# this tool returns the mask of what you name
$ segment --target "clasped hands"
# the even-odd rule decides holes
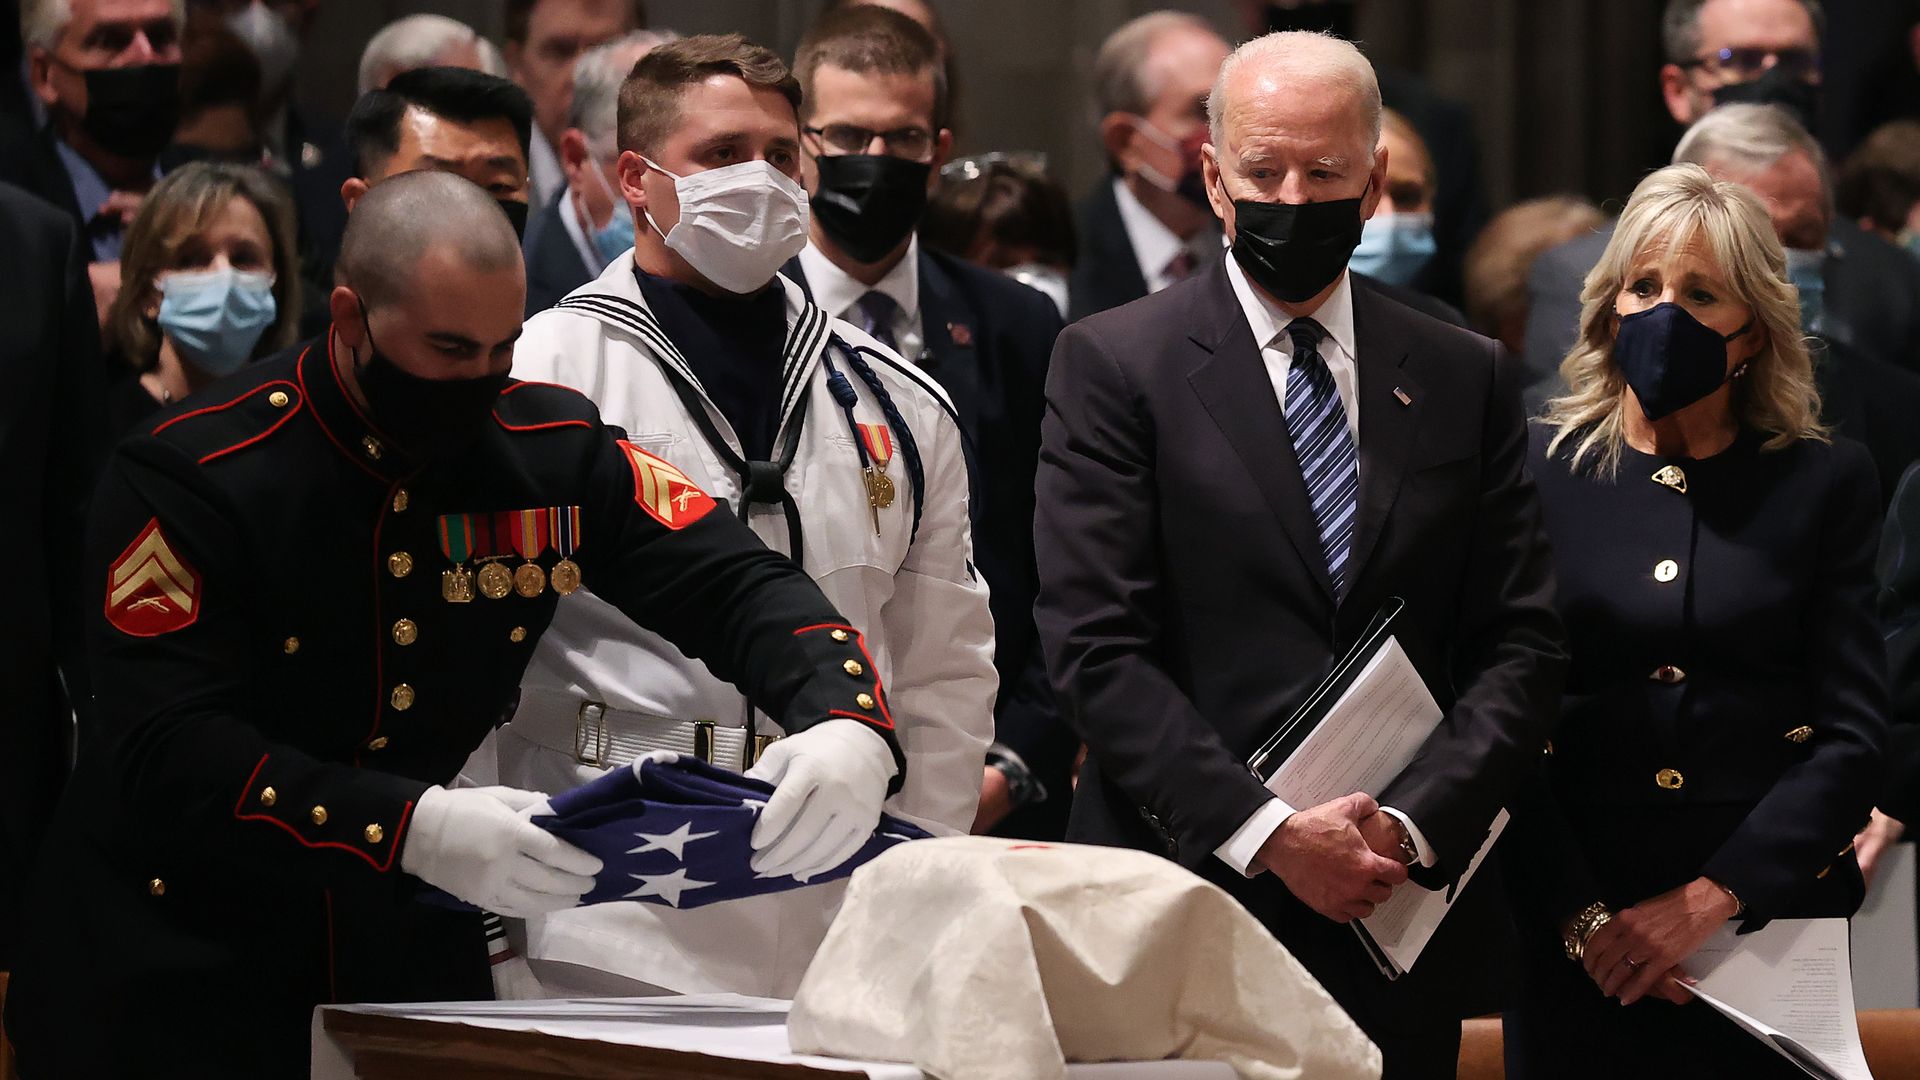
[[[1650,996],[1684,1005],[1691,997],[1685,986],[1693,981],[1679,965],[1699,949],[1716,930],[1737,914],[1738,904],[1728,892],[1704,876],[1685,885],[1627,908],[1593,931],[1586,943],[1580,963],[1606,996],[1618,997],[1624,1006]]]
[[[1357,792],[1292,814],[1264,843],[1256,858],[1257,864],[1276,874],[1294,895],[1322,916],[1339,923],[1366,917],[1408,878],[1408,867],[1399,860],[1406,827],[1391,815],[1383,813],[1371,796]]]

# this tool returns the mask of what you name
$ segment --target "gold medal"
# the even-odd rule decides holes
[[[874,507],[881,509],[889,508],[895,500],[896,492],[895,485],[885,473],[876,469],[869,469],[867,473],[867,482],[870,504]]]
[[[470,603],[474,598],[473,574],[464,567],[456,567],[442,572],[441,579],[443,600],[452,603]]]
[[[513,589],[513,574],[507,568],[497,561],[490,561],[483,564],[478,573],[478,585],[481,595],[494,600],[505,598]]]
[[[581,581],[580,568],[571,559],[563,558],[553,566],[549,576],[552,587],[560,595],[569,595],[579,588]]]
[[[539,596],[546,588],[546,576],[541,567],[536,563],[530,561],[523,564],[514,571],[513,580],[515,591],[524,598],[533,598]]]

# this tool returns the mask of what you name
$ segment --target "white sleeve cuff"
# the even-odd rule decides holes
[[[1296,811],[1282,799],[1274,798],[1264,804],[1215,851],[1215,855],[1245,877],[1255,877],[1263,868],[1256,865],[1255,860],[1262,846],[1281,825]]]
[[[1425,837],[1418,827],[1407,815],[1392,807],[1381,806],[1381,812],[1391,815],[1405,826],[1416,850],[1418,866],[1433,867],[1437,860]]]

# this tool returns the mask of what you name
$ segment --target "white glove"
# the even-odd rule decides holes
[[[775,785],[775,791],[753,828],[751,869],[765,877],[791,876],[801,881],[832,870],[858,852],[876,828],[896,765],[886,741],[868,725],[852,719],[833,719],[773,743],[747,775]]]
[[[574,907],[591,888],[602,861],[528,822],[524,812],[547,798],[543,794],[504,787],[446,789],[435,785],[420,796],[401,856],[401,869],[472,905],[506,916],[524,918]]]

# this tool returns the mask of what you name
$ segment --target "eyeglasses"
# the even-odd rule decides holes
[[[1787,77],[1798,80],[1809,80],[1818,74],[1819,60],[1817,51],[1811,48],[1797,47],[1776,50],[1759,47],[1737,47],[1722,49],[1680,65],[1687,68],[1708,67],[1734,74],[1745,80],[1758,78],[1770,65]]]
[[[997,168],[1036,179],[1046,179],[1048,159],[1044,152],[1032,151],[996,151],[952,159],[941,168],[941,179],[951,182],[959,182],[976,180]]]
[[[802,132],[816,140],[819,145],[835,154],[865,154],[876,139],[882,141],[887,155],[914,161],[924,161],[932,154],[934,134],[925,128],[913,126],[884,131],[877,131],[849,124],[831,124],[824,127],[802,127]]]

